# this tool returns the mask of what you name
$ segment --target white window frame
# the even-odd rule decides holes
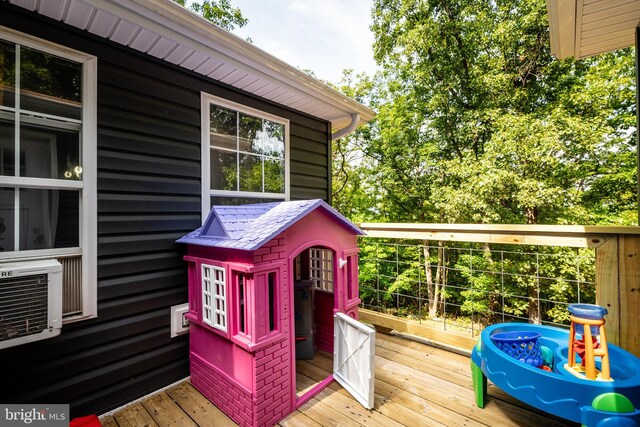
[[[79,219],[81,224],[79,232],[79,247],[73,248],[18,251],[0,253],[0,262],[50,258],[61,256],[82,255],[82,313],[65,319],[63,323],[70,323],[81,320],[97,317],[97,228],[96,161],[97,151],[96,146],[97,136],[97,58],[93,56],[0,26],[0,40],[31,48],[72,61],[82,64],[82,112],[81,121],[76,121],[80,127],[80,133],[82,160],[82,181],[71,181],[54,179],[11,176],[0,176],[0,185],[17,188],[37,188],[55,190],[73,189],[81,191]],[[0,107],[0,111],[13,112],[16,121],[19,125],[19,93],[17,89],[15,107]],[[46,123],[47,120],[60,120],[57,116],[41,113],[28,113]],[[19,141],[19,126],[16,125],[16,137]],[[75,120],[63,118],[64,122],[71,123]],[[16,229],[19,224],[16,219]],[[18,60],[16,67],[20,66]]]
[[[316,290],[333,293],[334,289],[334,258],[332,250],[323,248],[309,248],[309,278],[313,281],[313,285]]]
[[[223,268],[202,263],[201,268],[202,302],[202,321],[210,326],[226,333],[228,328],[228,303],[227,298],[228,292],[226,280],[226,270]],[[222,278],[217,278],[218,274],[219,272]],[[219,304],[221,309],[216,308]],[[208,297],[210,302],[206,302]],[[219,315],[220,321],[217,320]]]
[[[245,198],[268,199],[280,199],[286,201],[290,200],[290,121],[286,119],[249,107],[209,94],[205,92],[201,92],[201,166],[202,222],[206,219],[211,208],[211,204],[210,200],[212,196]],[[213,104],[264,119],[279,123],[285,126],[284,138],[285,140],[285,193],[250,192],[244,191],[215,190],[210,188],[210,105]]]

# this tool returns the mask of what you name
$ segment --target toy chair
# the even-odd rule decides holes
[[[605,323],[604,317],[607,313],[607,309],[598,305],[588,304],[572,304],[567,308],[571,314],[570,318],[571,322],[569,335],[568,362],[565,367],[568,371],[579,378],[595,380],[611,381],[608,349],[604,325]],[[601,357],[601,372],[596,369],[595,362],[595,356]],[[582,362],[580,366],[576,365],[575,358],[576,353],[581,358]],[[575,334],[583,335],[581,339],[576,339]]]

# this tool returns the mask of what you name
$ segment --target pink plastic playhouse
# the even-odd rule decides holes
[[[314,358],[316,348],[333,353],[334,327],[334,314],[342,312],[354,319],[358,318],[357,246],[356,237],[364,233],[322,200],[213,207],[203,226],[177,241],[188,245],[189,299],[191,382],[202,393],[237,423],[244,426],[272,425],[285,417],[316,394],[331,381],[331,377],[301,396],[296,394],[296,359]]]

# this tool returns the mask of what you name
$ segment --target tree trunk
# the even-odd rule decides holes
[[[500,312],[501,299],[500,290],[494,288],[487,290],[490,292],[487,299],[487,306],[490,312],[485,314],[485,325],[496,323],[497,317],[496,313]],[[488,263],[488,269],[491,273],[490,274],[495,277],[495,263],[492,257],[492,252],[488,242],[483,242],[482,245],[484,258]]]
[[[528,315],[530,323],[539,324],[541,323],[541,317],[539,307],[538,285],[536,282],[533,286],[529,286],[528,291],[529,302],[528,309]],[[538,216],[538,211],[536,207],[527,207],[525,210],[526,219],[528,224],[537,224]]]
[[[438,250],[437,254],[438,260],[435,281],[433,281],[433,295],[429,302],[429,317],[434,318],[443,312],[443,296],[442,298],[443,289],[446,278],[446,271],[444,267],[445,258],[444,253],[444,242],[440,241],[438,244]]]
[[[424,264],[425,274],[427,287],[428,307],[428,316],[432,318],[432,309],[431,311],[432,303],[435,298],[435,291],[434,287],[432,271],[431,272],[430,253],[429,242],[425,241],[423,248]]]

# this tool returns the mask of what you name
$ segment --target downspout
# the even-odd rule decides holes
[[[355,130],[359,122],[360,118],[360,113],[351,113],[351,123],[345,127],[331,134],[329,145],[334,141],[342,137],[347,135]],[[332,157],[333,149],[330,147],[328,159],[328,166],[329,174],[328,178],[329,180],[328,185],[329,189],[328,194],[328,201],[329,205],[332,205],[332,173],[333,175],[332,166],[333,161]],[[640,217],[640,210],[639,215]]]
[[[335,132],[331,136],[331,140],[334,141],[354,131],[358,124],[360,119],[360,113],[352,113],[351,116],[351,123],[346,127]]]

